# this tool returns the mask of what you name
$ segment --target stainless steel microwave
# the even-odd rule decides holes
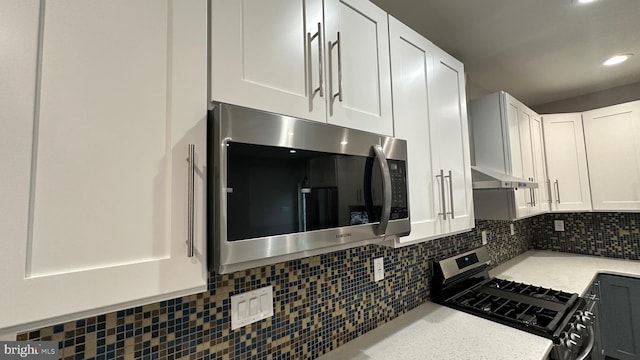
[[[409,208],[407,188],[407,148],[405,140],[231,105],[218,103],[210,110],[208,132],[208,173],[213,175],[208,179],[209,267],[218,273],[227,273],[367,244],[381,242],[390,237],[408,235],[410,231]]]

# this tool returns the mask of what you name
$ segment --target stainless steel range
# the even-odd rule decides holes
[[[432,295],[434,302],[528,332],[551,339],[554,345],[550,355],[551,359],[563,360],[586,359],[594,344],[593,327],[593,309],[596,303],[591,299],[582,298],[577,294],[543,287],[490,277],[488,273],[490,258],[485,246],[471,251],[433,263]]]

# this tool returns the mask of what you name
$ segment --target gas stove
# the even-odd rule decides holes
[[[433,263],[432,297],[434,302],[524,331],[551,339],[555,345],[549,356],[553,359],[564,360],[585,359],[593,346],[592,323],[594,301],[582,298],[577,294],[520,282],[489,277],[490,259],[486,248],[482,247],[465,253]]]

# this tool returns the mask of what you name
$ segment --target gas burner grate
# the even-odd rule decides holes
[[[574,294],[548,288],[506,280],[494,278],[487,285],[488,287],[532,297],[544,300],[551,301],[561,304],[570,304],[575,298]]]

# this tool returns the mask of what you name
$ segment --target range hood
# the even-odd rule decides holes
[[[476,166],[472,166],[472,182],[474,190],[491,189],[513,189],[524,188],[529,189],[534,188],[538,188],[538,183],[528,180],[518,178],[495,171]]]

